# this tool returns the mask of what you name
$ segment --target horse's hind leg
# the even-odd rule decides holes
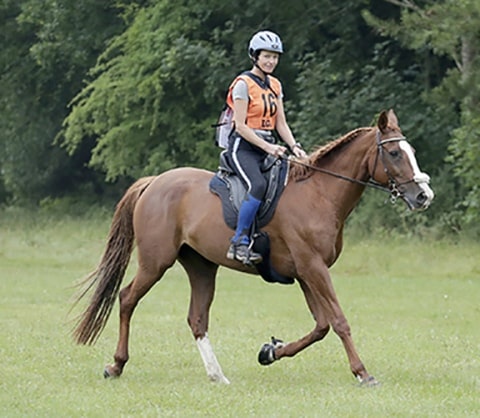
[[[209,309],[213,300],[215,289],[215,279],[218,265],[210,262],[189,247],[183,246],[180,252],[179,260],[187,272],[190,281],[191,289],[191,295],[188,319],[188,323],[191,329],[199,350],[209,379],[215,382],[229,384],[229,380],[225,377],[208,338]]]
[[[114,364],[107,365],[104,370],[104,374],[105,378],[112,377],[117,377],[121,375],[124,367],[129,358],[128,347],[130,323],[134,310],[140,300],[152,287],[156,282],[160,280],[164,273],[173,263],[173,261],[165,265],[147,268],[145,263],[139,261],[140,266],[136,275],[130,284],[121,290],[119,295],[120,307],[120,316],[119,337],[116,351],[114,355]]]

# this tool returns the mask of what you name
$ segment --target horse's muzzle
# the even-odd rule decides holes
[[[410,210],[423,210],[427,209],[430,205],[435,195],[433,191],[429,185],[430,177],[425,173],[421,173],[421,176],[416,177],[412,183],[409,183],[409,187],[407,187],[405,191],[401,190],[401,194],[403,199],[406,203]]]

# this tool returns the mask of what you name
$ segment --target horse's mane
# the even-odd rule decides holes
[[[300,181],[310,176],[313,171],[311,167],[316,167],[322,158],[341,148],[346,144],[350,143],[354,139],[364,133],[371,131],[373,128],[370,127],[366,128],[358,128],[348,133],[341,137],[331,141],[324,145],[319,147],[315,150],[307,157],[304,159],[300,160],[301,164],[295,164],[294,162],[290,165],[289,178],[294,181]]]

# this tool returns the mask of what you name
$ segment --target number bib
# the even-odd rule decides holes
[[[277,102],[281,92],[281,84],[279,80],[271,76],[268,76],[268,84],[256,79],[252,77],[251,73],[243,73],[236,78],[230,86],[227,98],[227,104],[233,109],[232,91],[236,82],[240,79],[247,82],[249,99],[246,122],[247,126],[253,129],[267,130],[271,130],[275,129],[278,106]]]

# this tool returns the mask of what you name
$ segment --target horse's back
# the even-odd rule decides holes
[[[188,167],[183,167],[167,171],[157,176],[145,191],[138,203],[139,210],[152,210],[156,212],[168,210],[170,208],[177,208],[191,193],[209,195],[209,183],[214,174],[210,171]]]
[[[155,187],[168,187],[168,185],[175,185],[176,187],[198,185],[206,182],[208,188],[208,183],[215,173],[204,169],[202,169],[191,167],[181,167],[166,171],[156,177],[152,185]]]
[[[145,237],[150,237],[154,240],[172,240],[177,247],[185,243],[195,248],[200,241],[211,235],[213,230],[225,235],[224,239],[228,241],[229,231],[223,220],[220,200],[209,189],[209,185],[214,173],[203,169],[186,167],[173,169],[163,173],[155,178],[138,201],[134,217],[135,235]]]

